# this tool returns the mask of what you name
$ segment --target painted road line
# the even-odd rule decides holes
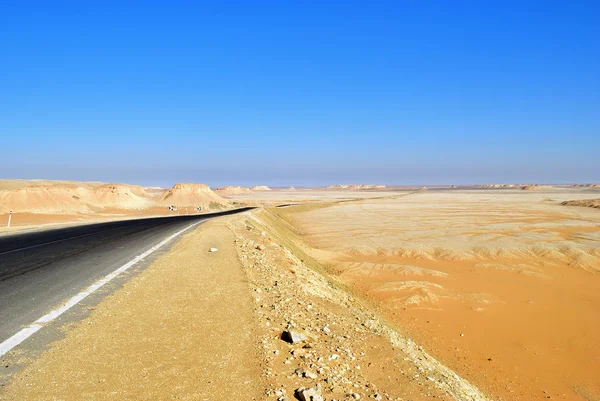
[[[132,267],[145,258],[153,253],[172,240],[191,228],[203,222],[199,221],[190,225],[168,237],[148,250],[101,279],[70,299],[62,306],[48,313],[15,334],[0,344],[0,357],[1,357],[41,329],[46,324],[51,322],[110,281]]]

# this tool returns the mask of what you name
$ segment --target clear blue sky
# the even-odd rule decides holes
[[[6,178],[42,178],[113,181],[158,185],[187,181],[222,184],[313,185],[334,183],[437,184],[493,182],[533,182],[548,183],[600,181],[600,1],[549,1],[447,1],[218,2],[0,1],[0,176]]]

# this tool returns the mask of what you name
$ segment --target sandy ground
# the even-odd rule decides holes
[[[600,318],[600,214],[597,209],[559,206],[563,200],[591,198],[589,191],[559,190],[529,190],[428,191],[394,199],[378,199],[344,203],[329,207],[301,206],[273,210],[295,226],[312,251],[339,279],[378,305],[403,333],[412,337],[436,357],[491,395],[506,400],[562,399],[575,400],[600,400]]]
[[[268,191],[260,191],[249,193],[223,195],[224,198],[234,201],[259,203],[267,205],[271,205],[284,203],[305,202],[329,200],[342,200],[362,198],[373,198],[390,196],[391,191],[364,191],[334,190],[302,188],[293,190],[284,190],[280,189]],[[415,190],[408,190],[404,191],[397,191],[398,194],[412,192]]]
[[[329,400],[375,399],[380,400],[530,400],[543,399],[599,401],[600,342],[600,249],[600,214],[597,209],[559,206],[565,200],[593,198],[589,190],[554,189],[533,191],[501,190],[391,192],[307,191],[295,200],[303,205],[263,210],[213,220],[183,237],[173,250],[99,304],[89,317],[78,324],[17,376],[0,395],[2,400],[159,399],[261,399],[292,400],[299,389],[311,389]],[[248,201],[278,203],[303,190],[254,193]],[[291,345],[281,339],[285,330],[297,330],[305,339]],[[206,253],[213,245],[219,248],[218,253]]]
[[[376,313],[332,279],[318,262],[314,260],[299,247],[295,236],[288,226],[269,211],[252,212],[247,222],[237,220],[230,225],[237,235],[240,258],[253,287],[263,345],[266,352],[265,376],[268,380],[267,396],[274,396],[280,401],[292,399],[290,389],[315,388],[322,397],[313,400],[353,400],[358,399],[393,400],[459,400],[484,401],[489,399],[476,388],[428,354],[422,347],[395,331]],[[281,340],[282,330],[296,330],[307,335],[307,340],[296,344],[287,344]]]
[[[266,211],[256,211],[209,221],[185,236],[170,251],[99,304],[89,317],[69,328],[64,338],[50,345],[48,350],[15,376],[0,395],[1,400],[136,400],[149,399],[208,400],[267,400],[290,401],[310,392],[319,395],[312,401],[369,399],[380,400],[488,400],[480,391],[433,358],[418,345],[402,336],[359,300],[345,291],[297,247],[288,229]],[[293,344],[283,340],[285,331],[294,331],[299,338]],[[207,253],[209,247],[218,247],[218,253]]]
[[[89,318],[79,324],[40,358],[18,375],[0,396],[1,400],[206,400],[261,400],[264,386],[261,382],[261,361],[259,357],[254,314],[247,282],[237,258],[233,235],[225,226],[227,220],[217,219],[204,224],[181,240],[169,253],[161,257],[145,271],[98,305]],[[218,253],[207,253],[210,247],[220,248]]]

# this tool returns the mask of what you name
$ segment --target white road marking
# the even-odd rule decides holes
[[[148,256],[175,238],[191,228],[203,222],[199,221],[190,225],[168,237],[145,252],[96,282],[81,292],[70,299],[62,306],[48,313],[15,334],[0,344],[0,357],[1,357],[41,329],[46,324],[51,322],[94,292],[119,275],[129,269]]]

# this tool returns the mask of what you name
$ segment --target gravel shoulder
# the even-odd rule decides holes
[[[245,274],[238,262],[233,233],[226,228],[226,217],[207,222],[185,236],[166,254],[98,305],[91,315],[71,329],[65,338],[51,345],[48,351],[17,375],[0,396],[1,400],[127,400],[158,399],[199,400],[262,399],[261,359],[255,339],[254,315]],[[219,248],[218,252],[208,253],[210,247]]]

